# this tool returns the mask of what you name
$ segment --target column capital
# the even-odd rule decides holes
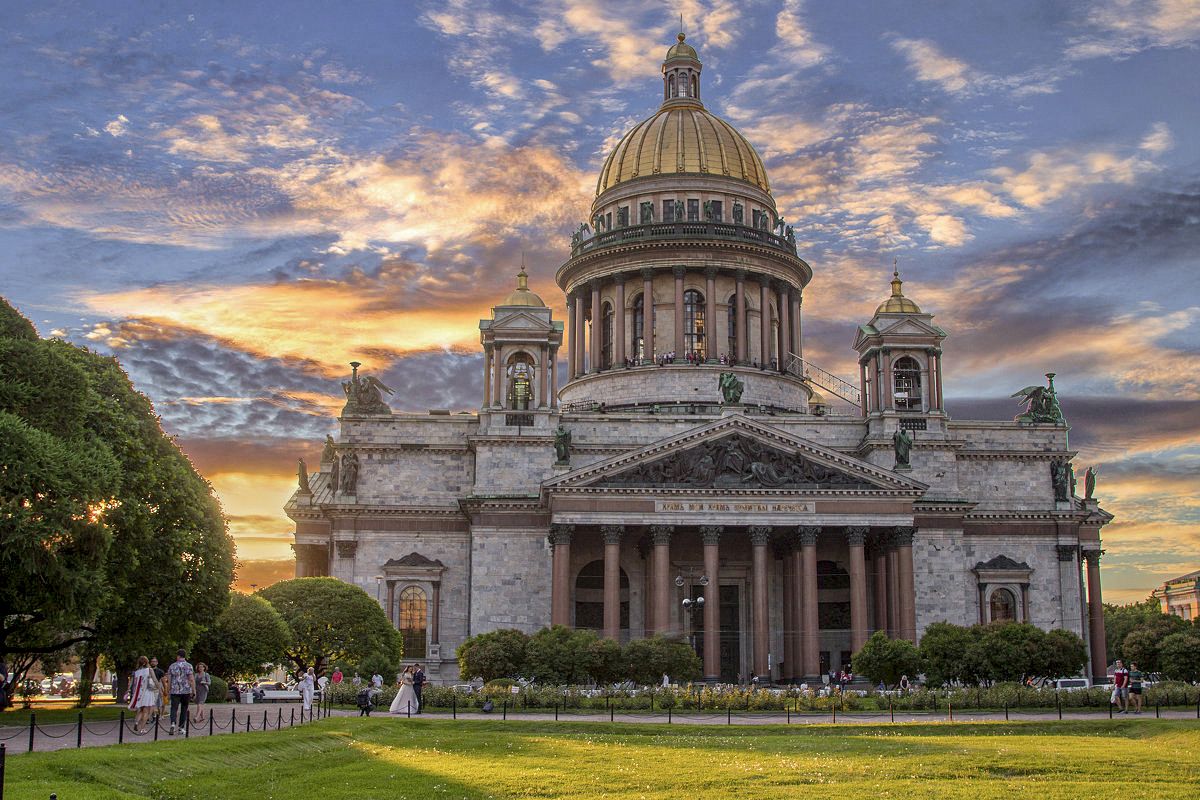
[[[605,544],[620,544],[625,529],[624,525],[602,525],[600,529]]]
[[[701,526],[699,530],[701,535],[703,545],[715,545],[719,544],[720,538],[724,530],[723,526],[713,526]]]
[[[570,545],[574,532],[575,526],[572,524],[551,524],[550,530],[547,540],[551,545]]]
[[[864,526],[846,527],[846,536],[848,544],[852,546],[863,546],[869,533],[869,528]]]
[[[747,277],[747,269],[737,269],[735,272],[735,279],[737,283],[741,283],[745,281]]]
[[[588,280],[588,286],[592,291],[597,292],[602,288],[603,284],[603,278],[595,277]]]
[[[896,526],[892,531],[893,543],[898,547],[911,547],[916,530],[916,528],[911,526]]]
[[[1105,551],[1101,549],[1082,549],[1081,552],[1082,557],[1087,560],[1090,566],[1098,566],[1102,555]]]
[[[650,531],[652,543],[656,546],[669,545],[672,536],[674,531],[674,526],[670,525],[651,525]]]
[[[1079,545],[1060,545],[1056,546],[1057,555],[1060,562],[1074,562],[1079,552]]]
[[[652,280],[654,276],[655,271],[653,268],[645,267],[640,270],[641,276],[643,280]]]
[[[797,529],[797,536],[802,546],[815,546],[818,538],[822,530],[820,526],[799,526]]]
[[[719,268],[715,266],[707,266],[704,271],[706,278],[711,279],[715,279],[719,272]]]
[[[676,265],[672,268],[672,272],[675,278],[680,279],[684,277],[686,273],[686,267],[682,265]]]
[[[752,546],[764,546],[768,544],[770,540],[772,531],[771,526],[750,526],[748,532]]]

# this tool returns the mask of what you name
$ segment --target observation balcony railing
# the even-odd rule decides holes
[[[794,239],[776,235],[769,231],[733,223],[690,221],[686,222],[654,223],[630,226],[593,234],[586,238],[581,238],[577,232],[572,238],[571,258],[599,249],[625,244],[676,239],[743,242],[761,244],[793,256],[798,255]]]

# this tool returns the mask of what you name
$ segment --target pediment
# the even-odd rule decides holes
[[[927,336],[937,336],[939,333],[938,329],[922,320],[911,317],[904,317],[896,320],[886,319],[879,319],[874,326],[879,334],[891,336],[896,335]]]
[[[1026,562],[1018,562],[1008,556],[1002,555],[998,555],[993,558],[985,562],[978,562],[975,566],[974,570],[1003,571],[1015,571],[1028,572],[1032,570]]]
[[[923,484],[792,435],[780,429],[737,415],[676,435],[630,453],[623,454],[555,478],[544,485],[547,490],[578,488],[723,490],[862,491],[890,491],[919,496],[927,487]]]
[[[541,319],[527,312],[518,312],[496,317],[490,326],[493,331],[500,330],[526,330],[549,331],[553,328],[548,320]]]

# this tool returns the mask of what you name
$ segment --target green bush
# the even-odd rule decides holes
[[[228,692],[228,684],[224,679],[218,676],[209,674],[211,681],[207,698],[206,703],[226,703]]]

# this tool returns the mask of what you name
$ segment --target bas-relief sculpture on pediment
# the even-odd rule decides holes
[[[593,485],[600,487],[631,487],[638,486],[672,488],[755,489],[811,489],[815,488],[870,489],[876,487],[856,476],[839,471],[795,453],[785,452],[738,433],[705,442],[605,477]]]

